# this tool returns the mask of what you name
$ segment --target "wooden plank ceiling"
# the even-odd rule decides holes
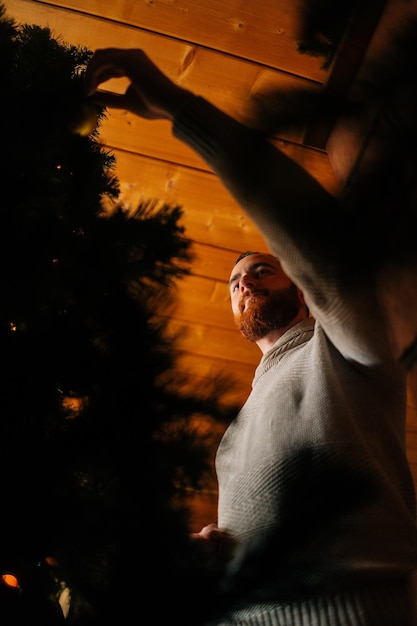
[[[329,92],[340,96],[348,92],[368,53],[383,43],[387,27],[405,19],[412,3],[402,0],[337,3],[326,0],[169,0],[73,0],[61,1],[5,0],[6,14],[17,22],[46,26],[62,41],[94,49],[111,46],[143,48],[165,73],[180,84],[205,97],[241,121],[267,131],[277,146],[301,164],[332,193],[338,194],[359,152],[363,138],[358,130],[341,149],[328,150],[332,137],[333,122],[311,123],[276,132],[274,126],[281,105],[276,93],[302,89],[312,94]],[[123,111],[113,110],[101,128],[99,140],[114,152],[117,162],[116,174],[121,183],[121,199],[126,207],[135,208],[141,200],[152,198],[182,206],[185,234],[193,240],[196,257],[191,276],[178,284],[178,305],[172,316],[172,328],[182,329],[182,356],[180,365],[199,385],[223,371],[232,372],[237,383],[230,398],[241,404],[248,394],[254,369],[260,358],[258,347],[247,343],[234,327],[229,305],[227,282],[232,262],[240,251],[247,249],[266,250],[262,237],[203,162],[189,149],[172,137],[168,123],[143,121]],[[417,411],[415,401],[410,392],[409,405],[409,454],[417,484]],[[109,82],[107,87],[115,92],[123,88],[123,80]],[[313,8],[321,11],[321,20],[314,21]]]

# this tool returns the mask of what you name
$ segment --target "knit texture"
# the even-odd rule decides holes
[[[374,587],[365,587],[360,590],[343,592],[336,594],[324,594],[290,603],[275,603],[253,604],[241,610],[237,609],[225,619],[216,620],[207,626],[276,626],[414,626],[417,617],[410,612],[410,591],[401,584],[381,585]]]
[[[229,531],[238,541],[234,557],[229,564],[223,582],[224,592],[232,598],[244,598],[248,616],[244,621],[245,610],[236,611],[243,624],[300,624],[341,625],[396,624],[387,620],[387,615],[399,617],[398,604],[406,615],[404,583],[390,587],[391,595],[385,593],[388,581],[406,581],[416,562],[416,535],[413,486],[404,453],[403,438],[402,393],[399,384],[378,393],[360,371],[348,365],[328,341],[319,324],[309,320],[288,331],[264,357],[257,369],[250,397],[225,434],[218,450],[216,462],[219,484],[218,524]],[[381,589],[372,587],[372,593],[366,589],[376,581],[380,582]],[[253,609],[268,601],[270,610]],[[345,590],[357,590],[346,595]]]

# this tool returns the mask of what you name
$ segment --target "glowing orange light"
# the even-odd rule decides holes
[[[77,417],[83,408],[85,402],[85,398],[79,397],[67,396],[63,396],[61,402],[62,406],[68,413],[66,418],[72,418]]]
[[[3,574],[2,577],[3,582],[8,586],[11,587],[15,588],[19,588],[19,583],[17,578],[12,574]]]

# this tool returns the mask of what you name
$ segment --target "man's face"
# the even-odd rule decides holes
[[[301,293],[283,271],[278,260],[267,254],[254,254],[241,259],[234,267],[230,278],[229,285],[232,309],[236,325],[244,337],[254,343],[267,335],[270,331],[287,327],[305,305]]]

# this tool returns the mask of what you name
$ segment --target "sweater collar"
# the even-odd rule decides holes
[[[257,380],[277,359],[290,350],[309,341],[313,334],[314,330],[315,320],[310,317],[298,323],[285,332],[275,343],[262,357],[260,362],[255,372],[253,383],[254,385]]]

